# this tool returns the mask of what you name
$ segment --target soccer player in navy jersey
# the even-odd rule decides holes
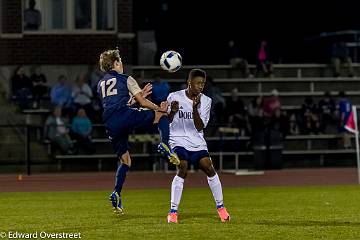
[[[141,90],[134,78],[123,73],[123,66],[118,49],[104,51],[100,56],[99,64],[102,71],[106,73],[104,77],[98,82],[97,91],[101,99],[104,111],[102,116],[105,126],[107,134],[112,143],[119,160],[118,168],[116,174],[115,187],[109,198],[115,213],[123,213],[123,208],[121,200],[121,190],[126,177],[127,172],[131,165],[131,158],[129,153],[128,136],[137,127],[150,128],[153,124],[157,124],[160,133],[161,141],[158,147],[159,152],[168,158],[171,163],[177,165],[181,162],[169,146],[169,122],[167,112],[168,102],[162,102],[159,106],[146,99],[143,95],[149,94],[149,89]],[[135,101],[143,108],[146,108],[150,110],[139,110],[131,107],[131,103]]]

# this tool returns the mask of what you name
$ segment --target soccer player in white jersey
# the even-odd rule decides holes
[[[206,72],[200,69],[192,69],[189,74],[187,81],[188,87],[186,89],[175,92],[169,94],[167,101],[171,103],[169,115],[170,125],[170,138],[169,143],[171,147],[178,156],[180,160],[177,173],[172,182],[171,189],[171,207],[167,217],[168,223],[177,223],[178,209],[182,194],[184,182],[187,175],[188,164],[193,163],[199,164],[199,167],[207,176],[208,183],[216,203],[217,211],[222,222],[230,221],[230,217],[223,203],[223,196],[221,183],[217,174],[212,164],[204,137],[203,129],[207,126],[210,116],[211,102],[213,101],[202,93],[206,80]]]

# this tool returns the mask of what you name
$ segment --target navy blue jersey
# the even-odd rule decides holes
[[[102,102],[104,111],[103,114],[103,119],[106,131],[109,138],[113,144],[114,149],[120,158],[129,149],[128,142],[128,135],[136,128],[150,129],[153,125],[154,115],[155,117],[154,111],[140,111],[132,108],[128,105],[131,96],[133,96],[141,92],[141,90],[135,79],[130,76],[124,74],[120,74],[115,71],[111,70],[98,82],[97,91]]]
[[[98,94],[101,100],[104,111],[103,115],[104,121],[116,110],[119,110],[123,108],[128,108],[127,105],[130,99],[129,89],[128,88],[127,83],[129,76],[124,74],[120,74],[115,71],[111,70],[98,82],[97,89]]]

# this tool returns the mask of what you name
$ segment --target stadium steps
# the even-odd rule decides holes
[[[0,152],[1,156],[0,161],[1,163],[18,164],[25,164],[26,158],[25,139],[26,141],[26,131],[24,125],[27,120],[25,115],[21,113],[17,105],[8,101],[5,97],[0,97],[0,110],[1,114],[0,123]],[[43,144],[39,143],[35,141],[31,141],[30,149],[31,151],[30,155],[32,159],[30,160],[36,160],[33,162],[46,162],[50,160],[46,153],[46,149]]]
[[[0,142],[0,157],[1,155],[0,162],[3,163],[25,163],[26,159],[26,150],[24,142],[20,141],[17,136],[11,135],[4,135]],[[42,143],[36,142],[30,142],[30,155],[31,161],[35,163],[40,162],[49,162],[51,158],[48,156],[46,147]]]
[[[178,71],[174,73],[168,73],[160,68],[160,66],[132,66],[131,70],[134,76],[140,76],[145,79],[151,79],[153,75],[157,75],[163,78],[180,79],[185,79],[189,72],[193,68],[200,68],[206,70],[207,74],[215,78],[227,78],[244,77],[241,69],[232,68],[231,65],[199,65],[193,66],[187,65],[189,66],[184,66]],[[334,73],[334,69],[332,65],[326,64],[274,64],[274,75],[277,77],[332,77]],[[360,64],[354,62],[353,66],[355,75],[360,76]],[[249,65],[250,70],[253,74],[261,76],[256,69],[256,65]],[[342,76],[347,76],[347,67],[342,67],[340,72]]]

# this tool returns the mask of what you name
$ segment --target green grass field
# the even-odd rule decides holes
[[[8,233],[10,231],[26,232],[45,231],[49,233],[56,232],[80,232],[82,239],[251,239],[360,239],[360,188],[355,186],[336,187],[302,187],[290,188],[286,187],[260,188],[224,188],[225,204],[232,218],[230,223],[221,223],[214,208],[213,198],[209,189],[185,189],[179,212],[179,224],[166,224],[166,217],[169,206],[169,190],[125,190],[123,199],[125,204],[126,214],[119,217],[112,214],[110,204],[107,200],[108,192],[52,192],[30,193],[0,193],[0,232]]]

